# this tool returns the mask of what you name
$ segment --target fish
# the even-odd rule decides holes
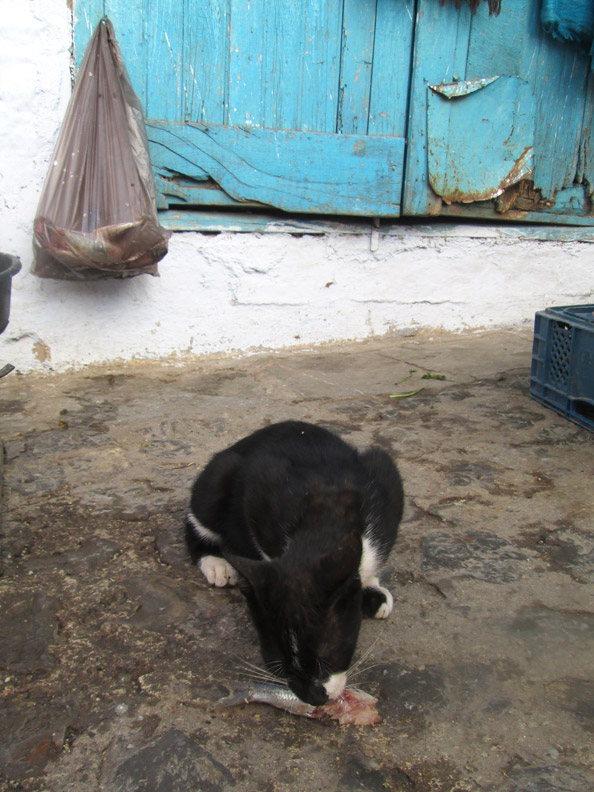
[[[300,700],[287,686],[268,682],[251,683],[246,688],[236,691],[228,696],[221,699],[217,702],[217,708],[224,708],[251,703],[260,703],[267,704],[294,714],[309,717],[315,717],[313,713],[319,708]]]
[[[220,709],[251,703],[259,703],[266,704],[299,716],[315,719],[319,719],[327,717],[337,721],[341,724],[370,725],[379,722],[380,717],[376,710],[377,698],[356,688],[346,688],[339,697],[319,706],[314,706],[302,701],[284,684],[268,682],[256,682],[219,700],[215,706]]]

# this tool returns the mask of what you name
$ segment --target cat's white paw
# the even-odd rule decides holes
[[[206,578],[209,584],[216,587],[233,586],[238,583],[239,575],[229,562],[223,558],[209,555],[201,558],[199,565],[200,569]]]
[[[375,615],[375,618],[382,619],[387,618],[391,613],[393,609],[393,597],[388,589],[378,586],[377,587],[382,593],[385,597],[386,601],[380,606]]]
[[[363,583],[363,588],[379,591],[385,598],[385,602],[381,604],[375,613],[373,618],[383,619],[388,617],[391,613],[393,609],[393,597],[389,590],[380,585],[378,576],[370,576]]]

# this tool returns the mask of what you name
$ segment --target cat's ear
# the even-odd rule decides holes
[[[358,573],[362,552],[362,540],[358,531],[353,530],[344,536],[338,546],[319,560],[317,572],[319,582],[328,593],[335,593],[341,586]]]
[[[270,582],[274,576],[273,564],[269,561],[254,560],[228,553],[223,554],[227,561],[232,565],[242,578],[246,580],[252,587],[257,589]]]

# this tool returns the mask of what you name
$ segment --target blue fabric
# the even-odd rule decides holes
[[[542,0],[541,15],[541,20],[544,30],[555,38],[572,42],[585,52],[592,56],[594,47],[594,0]]]

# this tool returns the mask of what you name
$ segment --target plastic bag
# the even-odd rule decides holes
[[[133,89],[110,21],[105,17],[97,26],[85,54],[61,128],[50,168],[41,195],[34,223],[34,260],[32,272],[39,277],[75,280],[130,277],[142,274],[158,275],[157,263],[167,252],[167,242],[170,235],[158,222],[153,179],[146,132],[140,102]]]

